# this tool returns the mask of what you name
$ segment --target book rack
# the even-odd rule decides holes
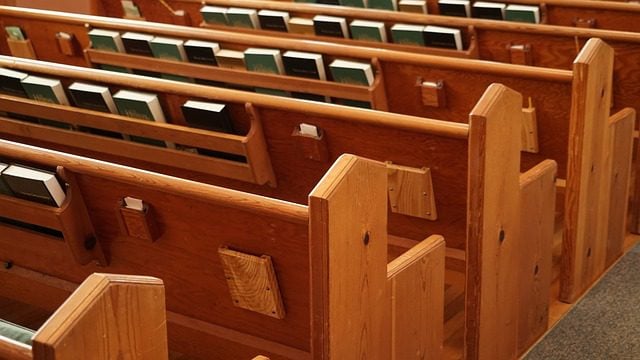
[[[0,216],[25,223],[41,226],[62,232],[64,241],[76,262],[82,266],[93,261],[100,265],[106,266],[107,262],[94,230],[81,192],[77,185],[75,175],[62,167],[57,167],[57,174],[67,183],[65,200],[59,208],[42,204],[5,195],[0,195],[0,201],[3,205],[0,209]],[[9,225],[0,224],[3,229]],[[13,228],[16,231],[22,231]]]
[[[171,69],[171,74],[200,79],[241,85],[251,87],[257,87],[298,92],[350,100],[371,102],[374,109],[387,110],[386,97],[384,93],[383,81],[378,77],[382,74],[376,60],[372,64],[377,79],[371,87],[297,77],[225,68],[156,58],[90,49],[85,49],[85,57],[87,64],[91,67],[95,65],[108,65],[125,67],[131,69],[152,71],[161,73],[167,69]]]
[[[43,139],[60,144],[158,164],[264,185],[275,187],[276,183],[258,114],[250,103],[245,108],[250,118],[251,128],[246,136],[221,133],[176,125],[135,119],[119,115],[105,113],[5,95],[0,95],[0,107],[6,111],[37,117],[46,114],[46,118],[66,123],[162,140],[191,147],[223,152],[246,157],[246,162],[234,161],[199,155],[183,151],[157,147],[75,131],[40,125],[3,117],[3,131],[18,136],[37,139]]]
[[[398,44],[391,42],[373,42],[348,38],[328,37],[268,30],[236,27],[201,22],[199,27],[216,30],[231,31],[239,33],[254,34],[258,32],[265,35],[281,38],[294,39],[311,39],[320,41],[326,39],[334,43],[346,45],[367,46],[371,46],[371,44],[376,44],[375,46],[380,48],[398,51],[407,51],[420,54],[443,56],[459,58],[478,58],[477,45],[473,42],[475,38],[472,26],[467,27],[469,43],[469,47],[465,50],[458,50],[442,48],[413,45]]]
[[[7,38],[7,43],[12,56],[26,58],[31,59],[35,59],[37,58],[31,42],[29,39],[24,40],[20,40],[10,39]]]

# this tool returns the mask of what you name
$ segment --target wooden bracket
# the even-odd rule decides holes
[[[386,94],[386,90],[384,82],[384,74],[382,70],[382,67],[378,58],[373,58],[371,62],[374,74],[374,81],[372,85],[369,89],[371,100],[371,108],[376,110],[385,111],[389,111],[388,100]]]
[[[425,81],[420,77],[417,82],[417,86],[419,86],[421,91],[421,96],[423,105],[427,106],[438,107],[442,107],[446,106],[446,97],[443,80],[429,81]]]
[[[218,251],[234,306],[259,313],[282,320],[285,316],[284,307],[271,257],[266,255],[256,256],[232,250],[226,247],[221,247]]]
[[[596,26],[596,19],[592,18],[588,18],[586,19],[575,17],[572,21],[575,27],[584,28],[595,28]]]
[[[67,56],[75,56],[79,53],[78,48],[77,42],[74,34],[72,34],[65,32],[57,32],[55,36],[56,38],[59,50],[61,53]]]
[[[121,224],[127,235],[132,237],[146,240],[150,242],[155,242],[160,235],[159,227],[158,226],[153,213],[153,209],[150,204],[144,203],[143,210],[133,209],[125,207],[123,202],[119,202],[119,208]]]
[[[388,194],[392,212],[431,220],[437,220],[437,215],[436,206],[430,170],[426,167],[420,168],[415,168],[397,165],[387,162],[388,182]]]
[[[299,152],[307,159],[323,162],[329,162],[329,153],[326,138],[322,129],[317,128],[317,136],[301,133],[300,127],[296,127],[292,134],[295,140],[296,146]]]
[[[11,55],[15,57],[19,57],[31,59],[35,59],[37,58],[30,39],[23,40],[7,39],[7,41],[10,51]]]
[[[539,151],[538,133],[537,126],[536,109],[532,105],[531,98],[529,98],[529,107],[522,109],[523,116],[522,118],[521,137],[522,141],[521,146],[521,150],[525,152],[534,153],[538,153]]]
[[[510,58],[512,64],[523,65],[527,65],[529,66],[533,64],[532,57],[531,46],[528,44],[514,44],[509,46]]]

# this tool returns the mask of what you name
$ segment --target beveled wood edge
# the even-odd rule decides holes
[[[354,122],[397,128],[405,130],[464,139],[468,137],[468,124],[458,123],[406,115],[394,114],[373,110],[293,99],[219,88],[194,84],[190,84],[129,74],[123,74],[109,71],[94,69],[90,71],[86,68],[34,60],[24,59],[0,55],[0,66],[21,71],[29,71],[99,82],[132,88],[147,89],[154,89],[154,91],[188,96],[195,96],[213,100],[240,103],[244,103],[250,100],[255,106],[283,110],[292,110],[298,112],[346,120]]]
[[[231,42],[248,46],[275,47],[299,51],[307,51],[351,58],[365,58],[370,59],[377,56],[382,63],[386,61],[462,70],[470,72],[475,72],[543,79],[548,81],[569,82],[571,78],[568,71],[556,69],[499,63],[470,59],[458,59],[454,62],[452,58],[430,55],[419,55],[406,52],[338,44],[322,41],[287,39],[274,39],[273,37],[224,31],[131,20],[68,13],[35,9],[0,6],[0,17],[16,17],[37,20],[59,22],[81,26],[99,27],[107,29],[127,31],[151,32],[157,35],[163,35],[221,42]],[[557,36],[565,27],[556,27],[560,29],[548,32]],[[472,23],[466,23],[459,26],[466,26]],[[517,29],[523,25],[515,25]]]
[[[521,189],[528,186],[532,183],[536,182],[540,177],[541,175],[551,171],[555,173],[557,168],[557,164],[554,160],[546,159],[537,164],[533,167],[520,175],[520,187]]]
[[[14,159],[36,163],[53,163],[80,174],[85,174],[143,186],[151,186],[155,188],[161,188],[165,192],[203,201],[217,203],[221,206],[229,207],[258,214],[272,216],[296,223],[308,224],[308,206],[289,202],[197,182],[152,172],[60,152],[0,139],[0,154]]]
[[[622,121],[626,120],[629,116],[632,116],[636,112],[634,108],[627,107],[620,110],[614,114],[609,117],[609,125],[614,125],[619,122]]]
[[[401,273],[407,268],[413,265],[416,261],[420,261],[425,254],[427,254],[440,246],[444,244],[445,240],[443,236],[439,235],[432,235],[418,243],[395,259],[387,265],[387,279],[392,279]]]

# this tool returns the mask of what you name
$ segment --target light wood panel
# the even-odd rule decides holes
[[[516,356],[517,350],[517,297],[518,288],[517,275],[517,260],[520,216],[518,212],[520,208],[519,189],[521,107],[522,99],[521,94],[497,84],[490,87],[470,114],[471,130],[470,138],[468,220],[466,296],[465,355],[467,359],[510,359]]]

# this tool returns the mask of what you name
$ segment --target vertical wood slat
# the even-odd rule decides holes
[[[444,303],[445,244],[443,236],[433,235],[418,244],[387,265],[387,274],[392,302],[392,360],[425,360],[430,359],[437,360],[443,357]]]
[[[160,280],[148,277],[101,274],[93,274],[87,278],[65,303],[60,307],[34,335],[32,348],[34,359],[39,360],[82,358],[108,358],[114,354],[128,354],[138,359],[168,359],[167,334],[164,295],[164,287]]]
[[[565,203],[565,229],[563,240],[561,266],[560,299],[565,302],[573,302],[605,271],[606,255],[606,240],[609,217],[611,172],[610,129],[608,125],[612,91],[612,78],[614,54],[613,49],[599,39],[594,38],[589,40],[574,62],[574,77],[571,116],[569,135],[569,150],[567,180]]]
[[[511,359],[517,355],[517,331],[516,327],[517,309],[516,302],[518,286],[517,281],[517,242],[519,238],[519,178],[521,137],[522,95],[500,84],[492,84],[472,111],[470,117],[470,127],[468,201],[468,231],[466,251],[467,261],[466,291],[465,348],[466,359]]]
[[[518,281],[519,285],[518,300],[518,354],[522,354],[546,331],[548,326],[550,291],[552,276],[552,256],[555,213],[556,190],[555,179],[558,165],[552,160],[545,160],[536,166],[520,176],[520,237],[518,241]]]
[[[626,225],[630,184],[630,180],[632,169],[633,135],[633,131],[635,127],[636,113],[634,109],[630,108],[626,108],[611,116],[610,123],[611,128],[612,174],[609,196],[610,200],[609,218],[607,238],[606,267],[608,267],[623,254],[624,248],[624,241],[627,227]],[[638,176],[638,170],[636,165],[636,176]]]
[[[358,158],[351,155],[342,155],[312,192],[309,197],[311,266],[312,346],[312,358],[317,359],[362,359],[369,358],[390,359],[391,321],[389,311],[391,304],[387,291],[387,176],[385,166],[381,163]]]

